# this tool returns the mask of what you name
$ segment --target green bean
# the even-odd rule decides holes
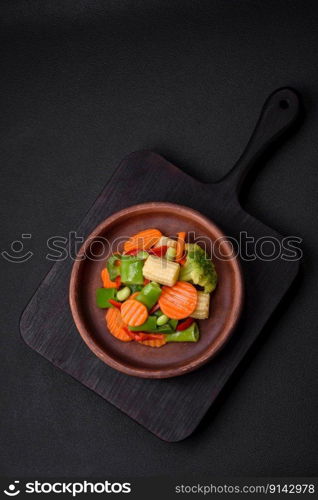
[[[174,260],[176,256],[176,249],[172,247],[168,247],[167,251],[165,255],[166,259],[170,260]]]
[[[127,287],[125,287],[117,292],[117,296],[116,296],[118,301],[124,301],[129,297],[131,293],[130,288],[126,286]]]
[[[157,324],[158,326],[162,326],[166,324],[169,320],[169,318],[165,315],[163,314],[157,318]]]
[[[192,325],[185,330],[181,331],[177,331],[173,333],[167,334],[166,333],[165,337],[166,342],[197,342],[199,339],[199,329],[197,323],[193,322]]]

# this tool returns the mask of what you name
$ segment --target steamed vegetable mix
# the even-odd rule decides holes
[[[133,235],[123,244],[123,252],[115,253],[108,258],[101,272],[102,287],[96,290],[96,303],[99,308],[107,309],[106,324],[109,331],[115,338],[124,342],[134,341],[149,347],[160,347],[172,342],[198,342],[200,335],[198,321],[209,318],[210,302],[210,295],[217,286],[217,274],[213,263],[208,255],[200,245],[187,242],[187,232],[179,231],[174,237],[166,236],[159,229],[149,228]]]

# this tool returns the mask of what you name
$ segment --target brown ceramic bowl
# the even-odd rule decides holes
[[[84,243],[73,266],[70,283],[70,305],[75,323],[82,338],[96,356],[113,368],[130,375],[147,378],[165,378],[182,375],[199,367],[211,359],[228,339],[236,324],[242,307],[243,291],[242,277],[238,260],[232,256],[232,249],[228,243],[223,241],[219,246],[214,242],[224,236],[217,226],[198,212],[184,206],[162,202],[154,202],[136,205],[120,211],[109,217],[94,230]],[[133,342],[126,343],[119,341],[108,332],[105,322],[105,310],[98,309],[95,303],[96,289],[101,286],[101,271],[105,264],[105,259],[116,249],[121,250],[122,242],[134,233],[149,227],[159,228],[164,234],[172,236],[181,230],[195,233],[195,240],[205,241],[207,251],[211,254],[211,246],[210,242],[214,243],[213,252],[213,259],[218,275],[218,286],[212,295],[209,318],[198,322],[201,334],[198,343],[170,343],[160,348],[152,348]],[[218,258],[221,252],[222,259]]]

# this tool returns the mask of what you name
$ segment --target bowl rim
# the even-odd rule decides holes
[[[207,217],[203,215],[198,211],[187,206],[169,202],[147,202],[127,207],[114,213],[105,219],[99,224],[95,228],[85,239],[78,252],[72,267],[69,288],[69,303],[74,322],[79,333],[86,344],[95,355],[110,367],[128,375],[144,378],[168,378],[182,375],[197,369],[209,361],[216,355],[229,339],[238,321],[242,311],[244,298],[244,285],[241,265],[237,256],[230,259],[233,268],[235,287],[233,306],[230,311],[230,314],[221,332],[211,345],[198,357],[190,361],[185,365],[164,369],[160,368],[149,369],[149,368],[139,368],[134,365],[119,362],[112,356],[99,347],[94,340],[90,332],[81,318],[80,310],[77,306],[77,284],[81,266],[85,260],[79,258],[85,253],[87,246],[93,239],[98,237],[105,227],[109,226],[133,212],[142,212],[152,210],[156,208],[166,209],[168,212],[178,207],[178,211],[186,215],[191,215],[191,218],[208,227],[217,238],[226,236],[218,226]],[[229,243],[225,240],[224,244],[230,249]]]

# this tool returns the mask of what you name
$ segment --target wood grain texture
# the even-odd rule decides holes
[[[211,362],[194,372],[176,378],[157,380],[135,378],[116,371],[107,366],[90,351],[79,336],[73,321],[68,302],[69,282],[73,261],[69,259],[62,262],[57,262],[45,278],[28,305],[22,316],[20,325],[22,337],[28,345],[55,365],[113,404],[162,439],[169,441],[180,441],[192,433],[252,344],[293,281],[298,271],[298,263],[279,259],[272,261],[254,260],[242,261],[245,289],[245,305],[237,330],[225,347]],[[282,242],[282,236],[244,211],[239,202],[239,191],[245,176],[252,166],[257,165],[257,160],[275,141],[289,130],[299,117],[299,100],[296,93],[290,89],[280,89],[271,95],[266,102],[252,138],[238,163],[220,183],[204,184],[189,176],[159,155],[146,151],[129,154],[122,162],[78,228],[78,234],[87,237],[98,224],[113,213],[130,205],[150,201],[165,201],[188,205],[210,218],[228,235],[238,239],[242,230],[255,238],[271,236]]]

